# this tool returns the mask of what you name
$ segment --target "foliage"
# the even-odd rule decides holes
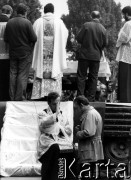
[[[62,18],[66,25],[68,29],[74,33],[76,36],[83,23],[90,21],[91,21],[90,13],[94,10],[96,10],[100,11],[101,15],[101,22],[107,30],[108,38],[108,45],[106,49],[106,55],[110,60],[115,60],[116,54],[116,47],[115,47],[118,34],[119,31],[121,27],[121,7],[119,3],[118,5],[113,1],[115,0],[68,0],[67,2],[69,10],[69,14],[65,16],[64,14],[62,17]],[[70,49],[70,47],[66,47],[68,48],[69,51]]]
[[[28,13],[27,17],[32,23],[37,19],[39,18],[41,14],[40,11],[41,5],[39,1],[40,0],[0,0],[0,10],[2,6],[6,4],[9,4],[13,9],[13,15],[12,15],[13,17],[16,16],[16,10],[17,6],[19,3],[23,3],[27,5],[28,7]]]

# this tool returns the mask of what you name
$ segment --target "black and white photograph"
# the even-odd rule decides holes
[[[131,180],[131,0],[0,0],[0,180],[59,180],[63,179],[68,180]]]

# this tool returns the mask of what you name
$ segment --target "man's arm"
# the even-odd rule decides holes
[[[37,38],[36,33],[35,33],[32,25],[30,21],[29,23],[29,27],[28,25],[29,31],[29,39],[30,41],[33,45],[34,47],[34,45],[37,40]]]
[[[54,124],[57,120],[56,113],[52,114],[54,115],[49,115],[45,113],[40,113],[39,112],[38,117],[40,121],[40,127],[41,127],[45,128]]]
[[[76,38],[77,42],[81,44],[82,44],[84,38],[85,32],[85,26],[83,25]]]
[[[60,110],[61,116],[61,118],[64,119],[64,123],[65,121],[64,126],[64,130],[69,137],[72,133],[72,130],[70,126],[69,121],[66,115],[66,114],[61,111]]]
[[[95,117],[94,117],[93,113],[89,113],[86,118],[85,121],[84,125],[84,129],[80,131],[78,131],[76,135],[78,139],[84,139],[92,136],[95,135],[96,131]]]
[[[116,47],[119,47],[123,44],[127,44],[131,38],[131,25],[129,23],[125,23],[122,29],[121,29],[119,34],[118,37],[116,45]]]
[[[105,28],[104,27],[103,36],[103,44],[102,49],[104,49],[108,44],[108,34]]]

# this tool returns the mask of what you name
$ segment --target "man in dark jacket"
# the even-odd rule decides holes
[[[5,31],[4,40],[9,43],[10,66],[10,87],[9,91],[10,95],[10,99],[14,101],[18,101],[25,100],[26,98],[26,89],[28,77],[32,59],[32,54],[34,45],[37,40],[36,34],[34,32],[32,25],[30,21],[26,19],[27,11],[27,7],[22,3],[20,3],[17,8],[17,17],[10,19],[7,24]]]
[[[7,21],[8,21],[13,11],[12,7],[8,5],[4,5],[2,8],[2,13],[0,15],[0,101],[8,101],[10,100],[9,95],[9,69],[10,65],[9,58],[9,51],[8,47],[4,41],[4,33]]]
[[[93,18],[92,22],[86,22],[83,26],[79,33],[78,32],[77,40],[81,45],[80,52],[79,50],[78,68],[77,72],[78,82],[77,87],[78,85],[78,95],[84,95],[85,93],[85,84],[87,76],[87,69],[89,68],[87,91],[87,93],[86,95],[90,102],[95,101],[95,96],[97,84],[98,73],[99,69],[100,59],[102,54],[102,50],[103,50],[107,43],[106,32],[105,28],[100,23],[100,13],[97,11],[93,11],[91,14],[92,20]]]

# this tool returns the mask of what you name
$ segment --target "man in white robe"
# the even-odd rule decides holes
[[[54,6],[50,3],[44,7],[44,16],[36,20],[33,26],[38,39],[37,43],[35,45],[34,49],[32,67],[35,71],[35,77],[33,85],[32,97],[30,98],[34,99],[38,99],[42,98],[46,96],[52,91],[56,91],[61,95],[62,86],[62,82],[63,70],[67,68],[66,57],[66,46],[68,34],[68,32],[62,20],[58,18],[55,17],[54,12]]]
[[[125,24],[124,25],[121,29],[118,35],[118,37],[116,47],[118,48],[118,52],[117,55],[116,60],[119,61],[119,65],[118,80],[118,100],[121,102],[131,102],[131,7],[129,6],[127,6],[122,9],[122,13],[125,20]]]

